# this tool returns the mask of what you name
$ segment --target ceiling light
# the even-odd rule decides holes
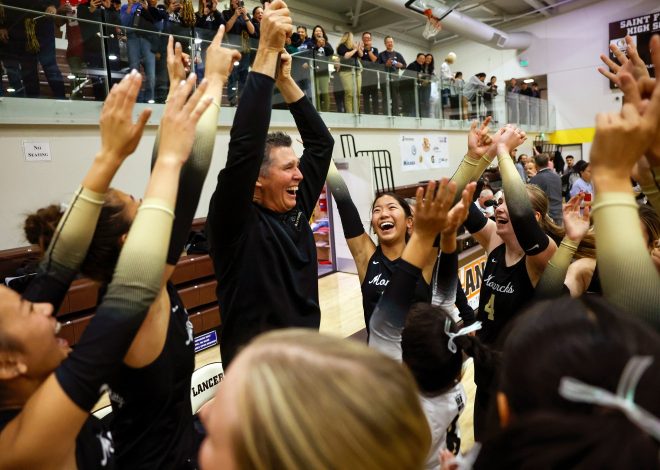
[[[73,74],[70,74],[66,77],[71,80],[72,80],[76,78],[77,77]]]
[[[7,92],[10,93],[14,93],[16,90],[15,89],[10,87],[11,88],[7,88]]]
[[[115,61],[119,58],[114,54],[110,54],[109,56],[108,54],[108,59],[111,61]]]
[[[530,84],[528,83],[533,83],[535,80],[531,78],[530,79],[526,79],[525,78],[524,83]]]
[[[155,100],[153,99],[151,99],[146,102],[149,104],[154,104],[155,102]]]

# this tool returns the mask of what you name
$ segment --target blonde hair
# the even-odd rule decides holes
[[[345,32],[342,36],[340,40],[339,44],[345,44],[348,49],[352,49],[355,47],[354,38],[352,32]]]
[[[534,184],[526,184],[527,193],[528,193],[533,210],[539,212],[541,216],[538,222],[543,231],[559,245],[565,234],[565,230],[556,224],[548,214],[549,202],[546,194],[540,187]],[[589,232],[583,238],[575,254],[575,258],[578,259],[586,257],[591,258],[595,258],[595,238],[593,232]]]
[[[423,467],[430,447],[430,431],[419,401],[417,389],[410,373],[400,364],[357,342],[323,335],[309,330],[287,329],[264,334],[251,343],[243,352],[241,378],[237,386],[239,426],[232,430],[231,440],[238,469],[335,469],[342,468],[379,470],[385,468],[418,469]]]

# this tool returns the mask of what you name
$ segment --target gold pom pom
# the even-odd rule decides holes
[[[24,22],[26,34],[26,51],[33,54],[37,54],[40,50],[40,45],[36,36],[36,21],[31,18],[26,18]]]

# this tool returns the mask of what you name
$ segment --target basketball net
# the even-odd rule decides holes
[[[437,35],[442,29],[441,22],[435,17],[434,17],[431,9],[424,10],[424,15],[427,16],[427,22],[425,26],[422,34],[426,39],[430,39]]]

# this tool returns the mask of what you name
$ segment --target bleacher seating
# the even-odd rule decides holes
[[[189,316],[195,335],[221,327],[218,303],[215,292],[217,284],[214,274],[212,262],[208,254],[183,255],[178,262],[171,281],[176,287]],[[98,301],[100,284],[86,278],[80,278],[73,282],[56,316],[62,326],[59,335],[73,345],[78,341],[94,314]],[[15,275],[17,269],[30,262],[34,263],[41,253],[32,247],[21,247],[7,250],[0,250],[0,274],[3,278]],[[196,219],[192,227],[202,228],[206,219]]]

